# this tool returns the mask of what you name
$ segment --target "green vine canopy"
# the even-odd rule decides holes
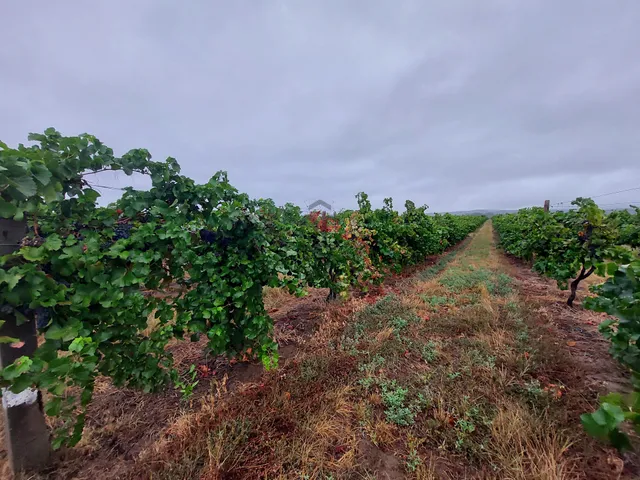
[[[301,296],[307,287],[329,288],[333,296],[345,295],[351,287],[366,290],[370,284],[381,281],[385,274],[424,259],[461,240],[482,223],[484,217],[430,216],[409,202],[407,212],[400,214],[392,209],[391,198],[381,210],[372,210],[365,194],[359,194],[360,210],[330,217],[303,214],[295,205],[276,206],[272,200],[254,199],[232,187],[223,171],[215,174],[206,184],[198,184],[182,174],[175,158],[156,163],[146,149],[134,149],[119,157],[93,135],[66,137],[51,128],[28,137],[34,143],[11,148],[0,141],[0,218],[27,223],[29,230],[19,249],[1,257],[0,286],[1,321],[35,321],[41,340],[33,357],[22,357],[0,371],[2,385],[17,393],[31,386],[46,391],[45,413],[64,419],[53,446],[74,445],[81,437],[85,413],[98,375],[110,377],[116,386],[136,387],[148,392],[181,382],[166,344],[174,338],[195,341],[206,335],[210,353],[237,356],[250,353],[270,368],[277,364],[277,346],[272,336],[273,322],[264,309],[262,294],[263,286],[282,287]],[[104,171],[123,171],[126,175],[143,174],[152,180],[148,192],[126,188],[121,198],[107,207],[98,205],[99,194],[86,180],[87,175]],[[168,298],[152,293],[165,290],[176,292]]]

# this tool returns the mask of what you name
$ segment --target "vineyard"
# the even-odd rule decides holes
[[[595,273],[607,277],[605,282],[591,289],[596,295],[585,300],[585,307],[600,312],[605,312],[616,318],[601,322],[599,329],[611,343],[610,351],[613,357],[630,370],[635,391],[625,396],[615,393],[602,398],[600,409],[596,413],[583,415],[582,421],[587,431],[598,437],[607,438],[619,449],[631,449],[631,444],[621,425],[627,422],[640,433],[640,347],[636,344],[640,334],[640,262],[638,255],[640,228],[640,210],[636,206],[634,216],[626,210],[607,215],[590,199],[577,198],[573,203],[576,208],[567,212],[546,212],[540,208],[524,209],[515,214],[497,216],[493,221],[503,246],[508,253],[532,262],[533,270],[557,280],[559,288],[571,290],[567,302],[572,307],[579,283]]]
[[[403,215],[395,211],[389,197],[382,209],[372,209],[366,193],[357,194],[359,209],[329,217],[315,213],[304,216],[299,208],[290,204],[278,208],[271,200],[255,200],[233,188],[222,171],[202,186],[182,175],[175,159],[155,163],[147,150],[133,150],[118,158],[94,136],[64,137],[53,129],[29,137],[36,145],[14,149],[0,143],[0,217],[27,222],[29,229],[20,249],[1,258],[0,297],[4,316],[23,322],[36,318],[38,331],[44,338],[32,358],[22,357],[2,369],[2,384],[17,393],[31,386],[47,392],[45,413],[66,420],[56,433],[54,446],[73,445],[81,439],[85,408],[91,400],[96,376],[109,376],[116,385],[154,391],[172,382],[181,384],[166,346],[171,339],[207,337],[210,353],[235,357],[254,356],[270,368],[277,364],[277,346],[272,337],[273,323],[264,308],[262,294],[264,286],[285,288],[301,296],[307,287],[330,288],[330,298],[346,295],[351,288],[364,291],[389,275],[461,241],[486,219],[477,216],[427,215],[425,209],[407,201]],[[126,190],[120,200],[105,208],[96,204],[100,194],[86,180],[90,174],[108,170],[149,175],[153,187],[148,191]],[[169,288],[179,291],[170,302],[150,293]],[[156,322],[152,332],[146,331],[151,314]],[[68,395],[68,388],[79,388],[79,395]]]
[[[215,478],[379,478],[630,479],[640,472],[640,461],[629,453],[640,429],[640,272],[640,210],[605,213],[591,199],[577,198],[572,210],[549,212],[537,207],[494,217],[429,213],[408,199],[400,214],[389,197],[376,209],[364,192],[356,194],[358,208],[329,215],[250,196],[235,189],[222,171],[202,185],[181,174],[177,160],[153,161],[149,152],[140,148],[119,156],[92,135],[66,137],[50,129],[30,136],[31,146],[0,144],[0,221],[3,231],[20,231],[20,240],[0,260],[0,347],[10,350],[17,360],[1,366],[0,381],[5,396],[36,390],[57,453],[42,478]],[[94,175],[107,171],[149,176],[152,187],[146,192],[127,187],[117,202],[102,206]],[[28,326],[37,339],[29,355],[24,340],[8,334],[7,325]],[[259,374],[240,380],[232,368],[259,367]]]

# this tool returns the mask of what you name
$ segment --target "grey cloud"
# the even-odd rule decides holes
[[[25,142],[27,133],[54,126],[66,134],[93,133],[120,152],[136,147],[146,147],[158,158],[176,156],[186,174],[203,183],[218,170],[227,170],[234,185],[253,196],[303,204],[321,197],[344,209],[355,206],[355,193],[364,189],[378,205],[388,195],[401,207],[406,197],[437,210],[517,207],[640,186],[640,54],[640,4],[631,0],[585,0],[513,2],[508,0],[435,2],[413,1],[192,2],[187,5],[170,2],[115,0],[109,3],[70,1],[53,4],[14,2],[3,6],[4,29],[0,32],[0,138],[9,143]],[[111,186],[130,184],[143,189],[147,181],[109,173],[98,181]],[[609,200],[640,200],[633,192]],[[113,199],[117,191],[104,190],[105,199]]]

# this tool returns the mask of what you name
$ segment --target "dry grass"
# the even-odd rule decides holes
[[[154,309],[147,317],[147,325],[145,329],[141,333],[146,336],[149,336],[157,329],[161,322],[156,316],[157,309]],[[170,324],[174,321],[177,314],[174,310],[173,320],[168,323]],[[167,298],[166,301],[170,301]]]
[[[371,305],[361,299],[329,307],[307,350],[259,385],[242,390],[242,396],[232,395],[209,402],[201,411],[175,423],[163,441],[158,442],[145,465],[161,472],[176,471],[176,464],[187,471],[197,465],[200,478],[366,478],[486,478],[555,480],[594,477],[581,467],[576,438],[580,438],[581,448],[593,448],[593,442],[583,435],[569,406],[549,388],[558,372],[577,368],[562,359],[557,346],[536,334],[537,312],[525,305],[504,273],[505,267],[492,245],[487,226],[451,264],[444,276],[415,281],[399,296],[388,296]],[[273,306],[288,300],[278,292],[269,292]]]
[[[283,288],[276,288],[265,286],[263,289],[263,300],[265,308],[268,312],[276,310],[281,308],[285,305],[296,299],[296,297]]]
[[[566,346],[549,327],[563,308],[545,299],[553,294],[548,285],[541,284],[535,304],[523,295],[517,282],[503,273],[512,271],[492,245],[490,228],[487,224],[455,257],[449,255],[450,267],[441,272],[445,261],[396,285],[391,294],[336,302],[324,309],[316,332],[293,355],[282,361],[279,369],[228,390],[224,380],[212,383],[210,394],[203,396],[195,409],[178,414],[153,443],[140,451],[134,470],[111,478],[198,479],[345,479],[349,478],[484,479],[540,480],[625,478],[608,464],[617,458],[582,433],[578,418],[595,396],[579,376],[585,365],[567,355]],[[264,289],[266,309],[279,309],[288,316],[295,299],[280,289]],[[276,326],[278,343],[301,342],[296,333]],[[112,421],[116,431],[123,422],[135,422],[135,408]],[[96,432],[86,437],[86,452],[97,447]],[[565,388],[558,397],[557,384]]]
[[[549,422],[543,415],[537,416],[521,405],[513,402],[502,404],[491,426],[491,441],[489,445],[490,452],[501,469],[501,474],[506,478],[520,479],[559,480],[576,478],[575,467],[566,455],[571,443],[563,433],[548,428]]]

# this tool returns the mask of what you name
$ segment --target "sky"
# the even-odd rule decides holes
[[[640,3],[636,0],[451,0],[436,2],[421,0],[233,0],[188,1],[134,0],[37,2],[24,0],[3,2],[0,9],[0,140],[12,145],[27,142],[27,134],[53,126],[67,136],[91,132],[121,155],[131,148],[146,147],[156,161],[175,156],[186,175],[203,184],[218,170],[226,170],[233,185],[253,197],[272,198],[279,204],[291,202],[304,206],[320,198],[338,209],[356,207],[355,194],[365,190],[376,207],[389,195],[400,210],[407,198],[434,211],[517,208],[640,187]],[[108,173],[95,180],[105,186],[146,188],[147,180]],[[640,202],[640,190],[602,197],[603,204]],[[116,199],[120,191],[101,188],[105,201]]]

